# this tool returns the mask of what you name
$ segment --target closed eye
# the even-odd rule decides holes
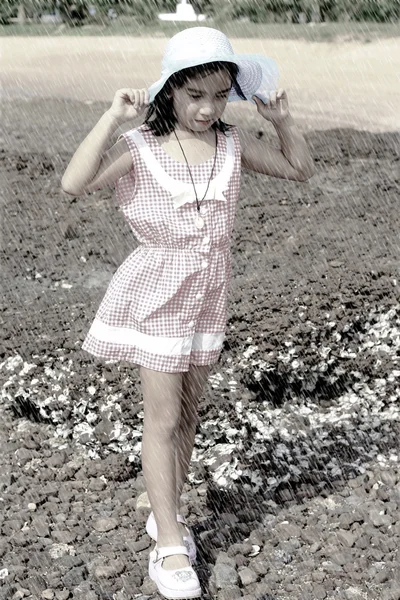
[[[217,99],[223,99],[228,97],[228,94],[223,94],[225,95],[217,96]],[[197,96],[191,95],[189,96],[194,99],[198,99],[202,97],[201,95],[195,95]]]

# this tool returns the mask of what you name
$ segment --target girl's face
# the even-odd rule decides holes
[[[226,106],[228,98],[229,92],[232,86],[232,81],[230,75],[226,71],[222,70],[199,78],[193,78],[187,81],[181,88],[172,90],[172,97],[173,105],[179,126],[183,129],[192,131],[198,133],[204,132],[210,128],[212,124],[220,118]]]

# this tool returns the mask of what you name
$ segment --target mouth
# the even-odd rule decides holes
[[[206,124],[210,124],[212,122],[211,118],[210,120],[194,120],[198,123],[206,125]]]

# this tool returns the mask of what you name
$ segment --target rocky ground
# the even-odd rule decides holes
[[[399,367],[400,327],[399,270],[399,134],[373,134],[347,129],[308,132],[307,138],[319,171],[309,183],[288,182],[244,172],[232,244],[233,274],[227,338],[221,358],[213,368],[200,407],[200,419],[182,511],[193,530],[198,549],[197,570],[205,598],[260,600],[400,600],[400,468]],[[148,555],[154,544],[143,528],[149,512],[140,459],[143,410],[137,367],[127,363],[105,364],[79,349],[115,269],[137,245],[115,202],[112,188],[76,199],[61,192],[60,179],[89,122],[94,124],[108,105],[48,99],[15,101],[2,105],[6,132],[0,147],[0,166],[5,188],[2,203],[2,270],[0,376],[0,496],[1,518],[0,561],[0,598],[88,599],[161,598],[148,575]]]

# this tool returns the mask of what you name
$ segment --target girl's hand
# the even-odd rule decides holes
[[[111,106],[108,112],[121,123],[127,120],[130,120],[140,116],[149,104],[149,94],[147,89],[140,89],[140,90],[128,88],[123,88],[116,92]]]
[[[269,103],[265,103],[259,98],[253,95],[252,99],[256,102],[258,113],[264,118],[274,123],[278,123],[286,119],[289,115],[289,108],[287,94],[284,89],[280,88],[279,90],[271,92]]]

